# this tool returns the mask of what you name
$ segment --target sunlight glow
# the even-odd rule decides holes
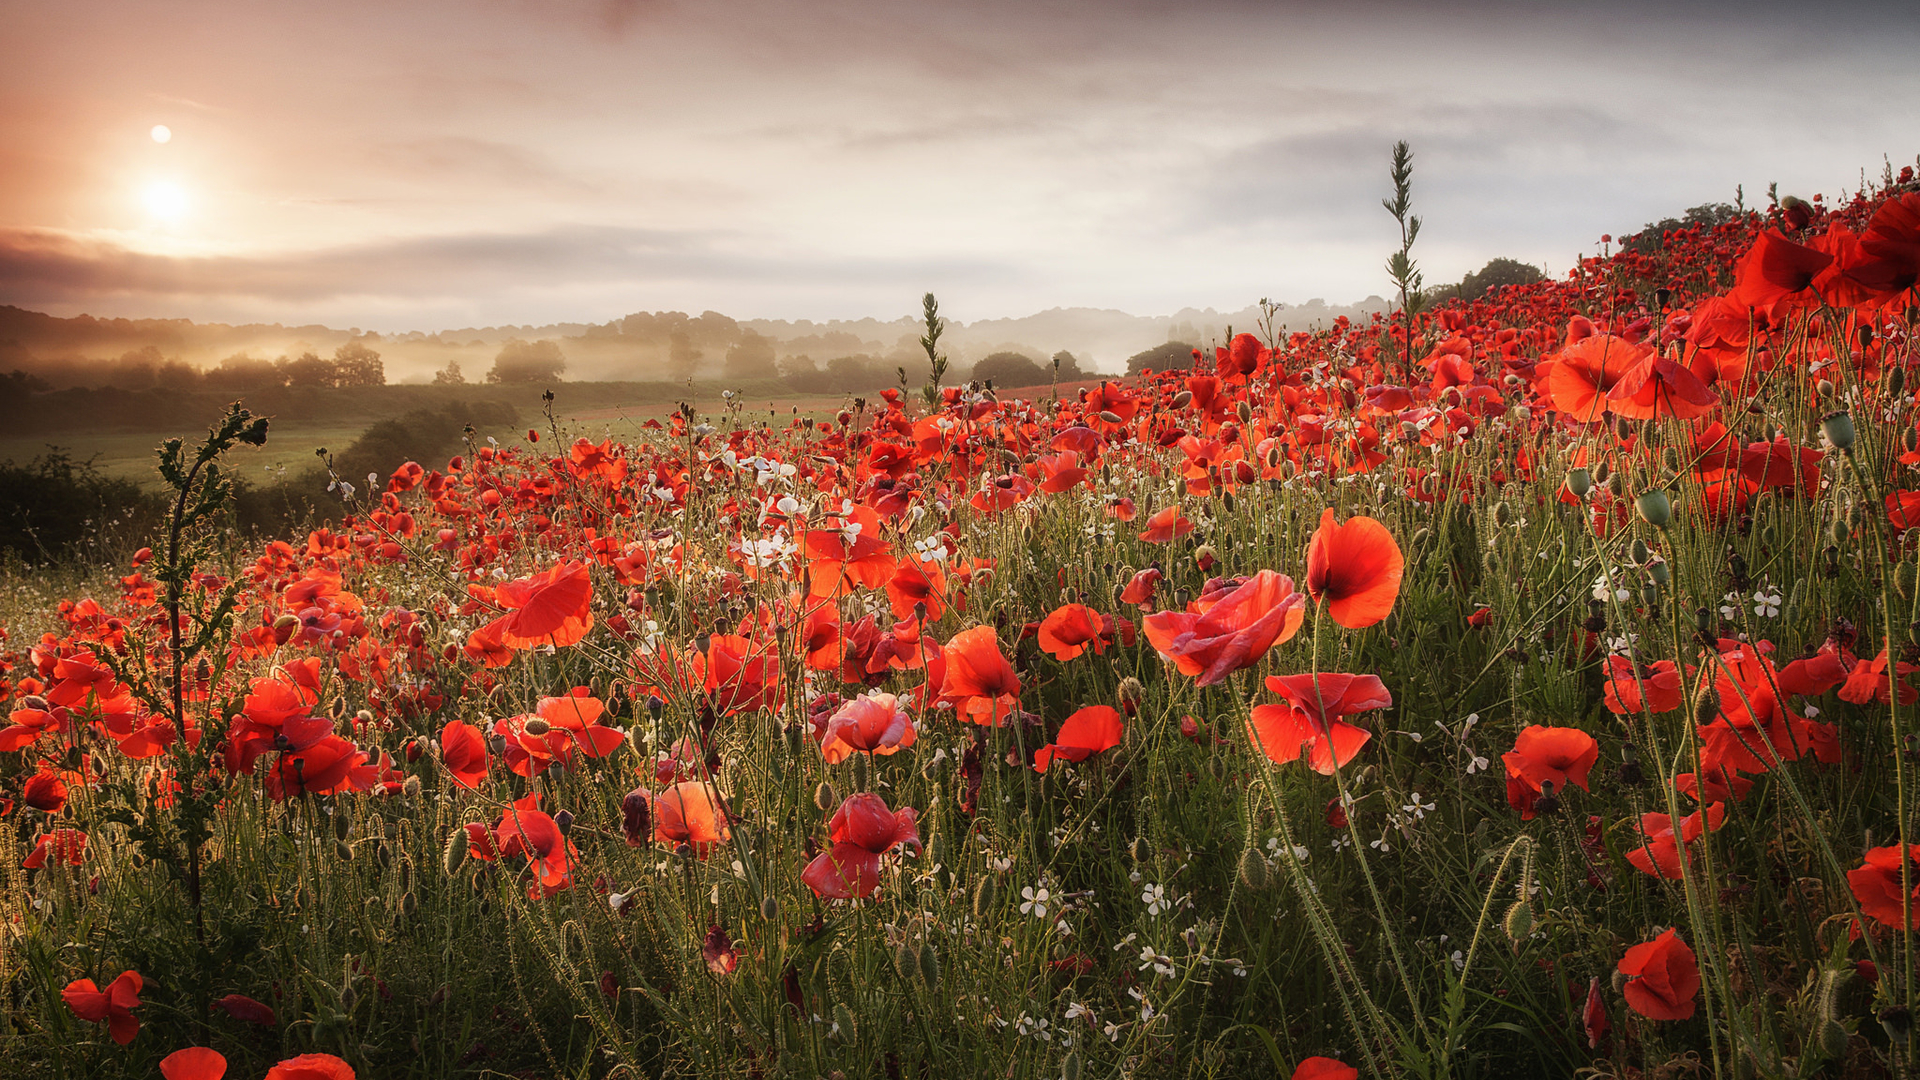
[[[143,201],[150,215],[165,222],[176,222],[185,215],[189,205],[187,193],[179,184],[168,180],[154,180],[147,185],[143,193]]]
[[[172,134],[170,128],[165,125],[155,125],[151,130],[150,134],[153,141],[156,143],[164,144],[170,141]]]

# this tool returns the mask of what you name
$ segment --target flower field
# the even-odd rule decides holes
[[[521,442],[335,481],[350,516],[306,535],[244,545],[220,528],[228,470],[269,428],[237,406],[204,439],[161,448],[174,517],[130,562],[51,610],[9,606],[0,662],[1,1073],[53,1077],[1008,1077],[1901,1076],[1914,1072],[1920,621],[1920,414],[1910,382],[1920,274],[1920,188],[1910,167],[1833,206],[1791,200],[1605,250],[1561,278],[1313,330],[1249,327],[1183,369],[1054,394],[942,385],[937,306],[926,298],[931,381],[815,416],[734,405],[617,431],[530,430]]]

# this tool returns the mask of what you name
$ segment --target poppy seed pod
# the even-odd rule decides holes
[[[548,721],[536,716],[524,721],[523,728],[526,734],[538,737],[546,735],[552,729]]]
[[[1510,941],[1517,946],[1529,936],[1533,925],[1533,914],[1527,901],[1516,901],[1506,913],[1503,924],[1504,929]]]
[[[1882,383],[1883,391],[1887,396],[1897,398],[1901,396],[1904,389],[1904,369],[1895,367],[1888,371],[1883,378]]]
[[[1630,546],[1630,560],[1637,565],[1643,565],[1647,563],[1650,557],[1650,549],[1644,540],[1636,538]]]
[[[1643,520],[1656,528],[1665,529],[1672,519],[1672,504],[1666,493],[1658,489],[1653,489],[1641,493],[1635,500],[1636,511]]]
[[[1568,491],[1577,498],[1585,498],[1591,490],[1593,481],[1592,475],[1587,468],[1575,468],[1568,471],[1565,481]]]
[[[1671,578],[1671,571],[1668,563],[1664,561],[1656,561],[1649,568],[1649,573],[1653,583],[1662,586],[1668,584]]]
[[[1857,440],[1857,433],[1850,414],[1844,410],[1830,413],[1822,418],[1822,429],[1827,438],[1837,449],[1847,452],[1851,451]]]

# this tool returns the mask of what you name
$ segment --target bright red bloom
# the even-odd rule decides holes
[[[1610,1032],[1610,1025],[1601,991],[1601,979],[1594,975],[1590,980],[1588,992],[1582,1012],[1582,1025],[1588,1041],[1590,1050],[1598,1049]]]
[[[1656,419],[1667,418],[1690,419],[1710,414],[1720,403],[1720,396],[1688,368],[1658,355],[1649,353],[1646,357],[1633,365],[1607,394],[1607,405],[1615,415],[1638,419]]]
[[[1282,764],[1296,761],[1305,750],[1311,768],[1326,776],[1349,763],[1372,737],[1367,731],[1341,721],[1341,717],[1392,706],[1392,696],[1378,676],[1337,673],[1268,677],[1266,687],[1286,699],[1286,703],[1254,706],[1249,717],[1249,734],[1271,761]]]
[[[1149,642],[1183,674],[1196,677],[1196,686],[1205,687],[1222,681],[1233,672],[1255,665],[1273,645],[1290,640],[1303,623],[1306,598],[1295,592],[1292,578],[1264,569],[1250,578],[1209,580],[1200,597],[1188,605],[1186,612],[1164,611],[1146,616],[1141,623]]]
[[[76,829],[60,828],[39,836],[35,847],[23,861],[22,867],[28,869],[42,868],[50,861],[57,865],[79,866],[83,864],[88,838],[86,833]]]
[[[1150,567],[1135,573],[1121,592],[1120,597],[1121,602],[1139,606],[1150,602],[1163,575],[1160,570]]]
[[[1899,676],[1899,701],[1902,706],[1911,705],[1920,700],[1920,691],[1905,681],[1904,677],[1920,670],[1920,666],[1902,662],[1891,662],[1888,647],[1884,647],[1872,661],[1862,660],[1856,662],[1838,695],[1842,700],[1855,704],[1874,702],[1884,705],[1890,703],[1895,676]],[[1890,662],[1895,671],[1889,673]]]
[[[377,777],[372,774],[378,770],[368,765],[369,755],[340,736],[329,734],[306,748],[281,754],[265,777],[266,792],[276,801],[295,796],[311,794],[334,794],[348,790],[365,790]]]
[[[1344,628],[1364,628],[1382,621],[1393,609],[1404,571],[1404,558],[1392,534],[1378,521],[1369,517],[1353,517],[1343,524],[1336,524],[1332,508],[1325,510],[1308,548],[1306,589],[1316,602],[1326,600],[1329,615]]]
[[[1607,657],[1608,682],[1605,688],[1605,707],[1617,714],[1633,714],[1645,710],[1654,713],[1664,713],[1679,708],[1682,700],[1681,680],[1672,660],[1655,661],[1643,671],[1638,671],[1630,658],[1618,654]]]
[[[595,623],[591,612],[592,586],[588,563],[567,560],[543,573],[506,582],[494,590],[495,601],[509,612],[488,625],[503,644],[512,649],[526,649],[541,645],[570,646],[582,640]]]
[[[744,636],[715,634],[711,637],[706,655],[706,689],[718,711],[725,715],[757,710],[777,711],[783,698],[779,654],[772,643],[757,642]]]
[[[1702,811],[1697,811],[1683,819],[1677,838],[1669,814],[1646,813],[1641,816],[1640,829],[1647,839],[1646,845],[1626,853],[1627,860],[1641,872],[1661,878],[1678,879],[1682,877],[1682,845],[1689,844],[1708,831],[1719,831],[1724,821],[1724,804],[1714,801]]]
[[[1737,303],[1772,314],[1819,301],[1811,285],[1833,260],[1831,255],[1792,242],[1773,230],[1761,234],[1736,269],[1736,286],[1730,295]]]
[[[839,763],[857,752],[890,755],[913,745],[917,737],[916,729],[894,694],[873,693],[853,699],[835,711],[828,720],[822,746],[823,755],[828,763]]]
[[[59,774],[43,766],[40,770],[28,778],[22,789],[22,801],[35,809],[51,814],[56,814],[65,806],[69,790]]]
[[[1898,845],[1870,849],[1866,852],[1862,866],[1847,872],[1847,879],[1863,913],[1885,926],[1899,928],[1903,925],[1902,916],[1901,859]],[[1913,884],[1913,891],[1907,902],[1910,929],[1920,929],[1920,844],[1909,847],[1909,860],[1916,864],[1908,872],[1908,878]]]
[[[832,848],[816,857],[802,872],[801,878],[819,897],[831,899],[865,898],[878,888],[880,857],[903,843],[919,849],[916,809],[907,808],[891,812],[882,796],[863,792],[844,799],[829,823]]]
[[[79,979],[68,985],[61,994],[70,1010],[81,1020],[92,1023],[107,1022],[111,1036],[120,1045],[129,1045],[138,1034],[139,1022],[131,1012],[140,1006],[139,995],[143,985],[142,977],[135,971],[125,971],[102,992],[91,979]]]
[[[1147,528],[1138,535],[1140,540],[1150,543],[1167,543],[1179,537],[1189,534],[1194,528],[1193,523],[1182,514],[1180,507],[1176,504],[1167,507],[1151,515],[1147,521]]]
[[[1040,623],[1038,636],[1041,649],[1063,662],[1075,659],[1091,647],[1097,656],[1102,654],[1111,640],[1114,625],[1110,617],[1103,616],[1084,604],[1072,603],[1057,608]]]
[[[1088,706],[1078,710],[1065,721],[1053,742],[1037,751],[1034,758],[1034,770],[1045,774],[1054,759],[1078,762],[1118,745],[1124,736],[1123,719],[1115,709],[1105,706]]]
[[[159,1062],[159,1070],[164,1080],[222,1080],[226,1072],[228,1063],[223,1055],[207,1047],[190,1047],[173,1052]]]
[[[942,700],[952,703],[963,718],[996,727],[1007,718],[1016,706],[1022,684],[1000,649],[996,631],[992,626],[982,625],[960,632],[947,643],[944,650],[946,669],[940,695]]]
[[[343,1060],[333,1055],[322,1053],[300,1055],[283,1061],[271,1068],[263,1080],[355,1080],[355,1071]]]
[[[1517,735],[1514,750],[1503,755],[1507,773],[1507,786],[1510,805],[1521,812],[1522,820],[1532,820],[1535,815],[1535,806],[1546,782],[1552,782],[1557,796],[1570,782],[1588,790],[1588,774],[1598,758],[1599,747],[1596,739],[1580,729],[1529,725]]]
[[[1609,334],[1584,337],[1569,344],[1540,366],[1545,369],[1544,387],[1548,405],[1582,422],[1596,421],[1610,409],[1609,395],[1620,381],[1643,360],[1652,354],[1652,349]]]
[[[808,562],[809,592],[815,596],[836,596],[862,586],[869,589],[882,589],[897,569],[890,546],[881,534],[879,515],[870,507],[862,505],[852,508],[840,528],[813,529],[805,532],[802,546]]]
[[[538,809],[540,794],[535,792],[515,801],[504,811],[494,831],[498,843],[497,852],[502,857],[521,856],[527,858],[538,887],[529,889],[531,895],[550,894],[572,887],[571,865],[578,852],[565,837],[554,818]]]
[[[455,720],[445,725],[441,737],[441,758],[456,784],[469,789],[477,789],[485,778],[488,770],[488,753],[484,737],[478,727]]]
[[[1695,955],[1673,928],[1669,929],[1650,942],[1630,947],[1618,965],[1618,970],[1629,977],[1624,992],[1628,1005],[1643,1016],[1656,1020],[1684,1020],[1693,1016],[1701,981]]]
[[[705,858],[713,848],[730,840],[727,811],[723,800],[711,785],[703,781],[684,781],[669,787],[658,795],[651,798],[655,840],[671,844],[689,844],[698,857]]]

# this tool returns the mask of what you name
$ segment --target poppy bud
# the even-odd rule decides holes
[[[895,949],[892,957],[893,965],[898,976],[903,981],[914,977],[918,969],[918,958],[913,952],[909,943],[903,940]]]
[[[1617,779],[1623,786],[1638,787],[1644,783],[1645,777],[1638,758],[1637,748],[1631,743],[1626,743],[1621,748],[1622,764],[1617,773]]]
[[[1242,855],[1239,867],[1239,880],[1244,887],[1255,892],[1264,891],[1268,883],[1268,868],[1265,860],[1256,849],[1249,847]]]
[[[1411,546],[1417,548],[1423,546],[1432,536],[1431,530],[1427,528],[1423,527],[1415,531],[1410,541]]]
[[[1617,417],[1615,426],[1617,435],[1620,440],[1624,441],[1632,437],[1633,431],[1631,422],[1625,417]]]
[[[1653,489],[1641,493],[1635,500],[1636,510],[1641,518],[1654,527],[1664,529],[1672,519],[1672,504],[1664,490]]]
[[[1914,594],[1917,578],[1920,578],[1920,570],[1912,559],[1901,561],[1896,568],[1894,576],[1894,583],[1901,597],[1910,600]]]
[[[1243,399],[1238,404],[1236,412],[1242,424],[1246,424],[1250,422],[1252,417],[1252,411],[1248,402]]]
[[[1185,497],[1187,492],[1187,485],[1184,477],[1175,478],[1174,487],[1175,499],[1181,499]]]
[[[343,841],[336,841],[334,847],[335,853],[337,858],[344,862],[348,862],[352,861],[354,854],[352,849],[348,844]]]
[[[1612,989],[1615,994],[1619,994],[1623,992],[1625,986],[1629,980],[1630,976],[1616,968],[1613,974],[1611,982]]]
[[[1820,379],[1816,384],[1815,390],[1818,397],[1824,399],[1831,398],[1835,392],[1834,384],[1830,380],[1824,379]]]
[[[919,976],[929,992],[937,991],[941,977],[941,970],[938,955],[933,945],[929,942],[922,944],[918,951]]]
[[[1186,390],[1182,390],[1172,399],[1171,407],[1176,410],[1181,410],[1186,408],[1191,404],[1193,396],[1191,392]]]
[[[1512,520],[1512,511],[1510,505],[1504,501],[1500,501],[1493,507],[1493,519],[1496,525],[1503,527],[1508,526]]]
[[[1650,559],[1650,549],[1644,540],[1636,538],[1630,546],[1630,560],[1637,565],[1644,565]]]
[[[1516,947],[1528,937],[1533,927],[1533,915],[1529,904],[1523,900],[1514,903],[1506,913],[1503,925],[1508,938]]]
[[[570,810],[562,809],[552,817],[562,836],[568,835],[575,820],[574,816]]]
[[[1118,424],[1123,422],[1120,416],[1110,411],[1102,410],[1099,414],[1100,419],[1105,422],[1111,424]]]
[[[1850,452],[1857,441],[1857,434],[1850,414],[1843,410],[1830,413],[1822,418],[1822,429],[1827,438],[1837,449]]]
[[[1591,490],[1593,479],[1588,469],[1584,468],[1575,468],[1568,471],[1565,481],[1568,491],[1577,498],[1584,498]]]
[[[1607,481],[1612,474],[1610,466],[1606,460],[1603,460],[1594,467],[1592,477],[1594,481],[1603,483]]]
[[[1542,779],[1540,792],[1534,803],[1534,808],[1536,815],[1545,815],[1557,812],[1560,806],[1560,802],[1556,794],[1556,786],[1552,780]]]
[[[467,830],[463,827],[457,827],[451,831],[443,853],[443,866],[448,876],[456,873],[468,855],[469,838]]]
[[[988,912],[992,911],[996,899],[994,879],[990,877],[984,877],[977,886],[973,898],[972,907],[973,915],[976,920],[982,920]]]
[[[853,766],[855,787],[859,791],[866,791],[868,786],[868,761],[866,755],[855,753],[853,761]]]
[[[829,812],[839,805],[840,799],[830,782],[822,781],[818,786],[814,794],[814,802],[817,809],[824,813]]]
[[[835,1003],[832,1012],[834,1025],[831,1036],[839,1041],[851,1043],[857,1040],[857,1034],[854,1016],[846,1003]]]
[[[760,912],[763,920],[771,922],[778,918],[779,906],[777,898],[770,894],[763,898],[760,905]]]

